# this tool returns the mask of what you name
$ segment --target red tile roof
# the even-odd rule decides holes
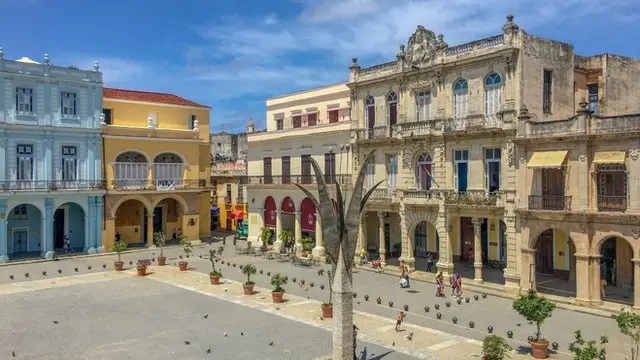
[[[197,103],[172,94],[153,92],[108,88],[103,88],[103,97],[107,99],[113,99],[135,101],[156,103],[165,104],[186,106],[206,108],[211,108],[208,106],[202,105]]]

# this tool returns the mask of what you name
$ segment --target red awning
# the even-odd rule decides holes
[[[301,208],[301,227],[302,231],[309,232],[315,232],[316,228],[316,210],[314,205],[311,199],[306,198],[302,201]]]
[[[269,196],[265,201],[264,218],[264,222],[266,227],[275,228],[276,226],[276,203],[273,197]]]
[[[232,214],[232,218],[235,220],[242,220],[244,217],[244,211],[242,210],[234,210]]]

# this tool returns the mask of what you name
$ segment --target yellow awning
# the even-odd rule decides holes
[[[561,168],[569,151],[547,151],[545,152],[535,152],[532,156],[528,163],[529,168]]]
[[[593,163],[598,164],[624,164],[625,160],[626,153],[619,151],[610,151],[606,152],[595,152]]]

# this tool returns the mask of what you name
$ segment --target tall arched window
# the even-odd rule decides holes
[[[454,114],[456,118],[463,118],[467,116],[468,92],[468,83],[465,79],[460,79],[455,83],[454,88]]]
[[[397,122],[397,115],[398,101],[398,97],[397,93],[393,92],[390,92],[387,96],[387,118],[389,126],[394,126]]]
[[[367,126],[370,130],[371,129],[375,127],[375,101],[373,97],[374,96],[370,96],[366,99],[365,106],[365,117],[367,122]]]
[[[433,173],[432,171],[433,167],[432,159],[429,154],[422,154],[417,158],[416,169],[416,177],[417,185],[419,190],[429,190],[431,186]]]
[[[146,188],[148,179],[148,165],[146,157],[142,153],[134,151],[128,151],[117,156],[114,163],[115,177],[116,186],[119,188],[128,189],[142,189]]]
[[[416,93],[416,121],[425,121],[429,119],[431,110],[431,93],[426,91]]]
[[[496,72],[489,74],[485,80],[485,114],[488,116],[492,116],[496,114],[500,109],[501,86],[502,84],[500,76]]]
[[[181,158],[177,155],[173,153],[161,153],[156,156],[154,160],[154,178],[156,190],[172,190],[182,185],[183,183],[183,177],[184,165]]]

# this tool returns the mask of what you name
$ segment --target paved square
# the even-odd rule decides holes
[[[330,351],[330,333],[323,329],[184,289],[152,280],[111,273],[110,275],[91,273],[91,277],[111,277],[96,283],[87,281],[78,285],[61,286],[47,289],[38,288],[0,296],[0,335],[3,340],[0,359],[10,359],[12,350],[16,353],[16,359],[97,359],[245,359],[312,359],[328,355]],[[360,344],[359,352],[366,346],[367,359],[414,359],[407,355],[393,352],[374,344]]]

